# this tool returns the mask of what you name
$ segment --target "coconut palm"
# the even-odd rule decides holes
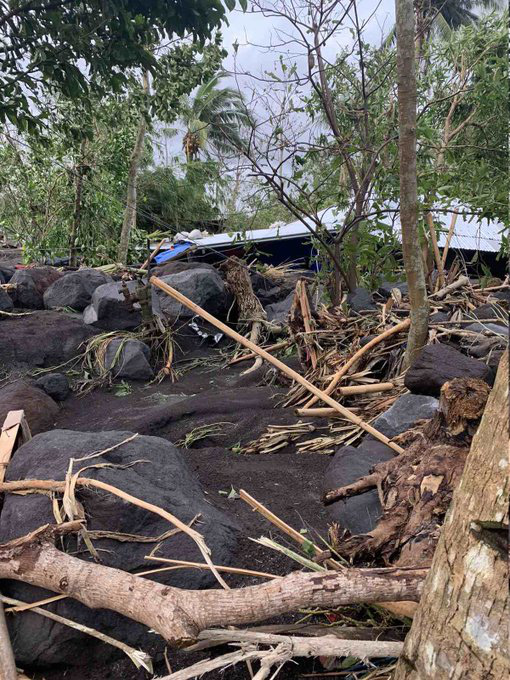
[[[430,29],[426,32],[435,31],[444,35],[448,35],[450,31],[475,22],[478,20],[479,16],[474,10],[486,10],[495,9],[503,5],[502,0],[418,0],[415,4],[418,21],[420,24],[420,17],[424,24],[429,23]]]
[[[220,81],[225,77],[225,73],[219,73],[198,88],[195,94],[191,97],[186,97],[182,99],[181,120],[186,128],[183,140],[183,147],[188,162],[198,159],[201,153],[206,154],[210,148],[222,154],[227,154],[242,147],[242,128],[251,124],[251,118],[241,94],[237,91],[229,87],[219,88]]]

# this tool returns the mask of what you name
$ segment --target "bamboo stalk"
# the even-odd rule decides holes
[[[271,579],[280,578],[280,576],[268,573],[246,569],[219,565],[215,565],[215,568],[220,572],[245,575]],[[209,570],[208,564],[189,561],[158,557],[149,555],[144,558],[153,561],[161,562],[170,564],[185,568],[186,567]]]
[[[387,437],[347,409],[339,404],[326,393],[315,386],[296,372],[288,367],[282,362],[252,342],[235,331],[212,315],[207,312],[157,277],[150,278],[152,284],[158,287],[175,299],[186,306],[230,337],[249,349],[256,353],[291,378],[303,386],[315,396],[339,412],[343,417],[357,425],[380,441],[387,445],[398,453],[402,453],[403,449],[396,444],[391,442]],[[409,319],[399,324],[400,330],[409,324]],[[395,327],[386,333],[396,332]],[[362,350],[367,351],[365,346]]]
[[[143,264],[142,263],[141,269],[148,269],[150,263],[159,252],[167,239],[164,237],[156,247],[150,254]]]
[[[433,218],[431,212],[426,212],[426,219],[430,234],[433,248],[434,256],[436,264],[438,271],[438,278],[436,286],[440,289],[444,284],[444,271],[442,262],[439,250]]]
[[[388,329],[370,341],[356,352],[334,375],[330,383],[324,392],[324,394],[329,395],[333,391],[340,380],[357,361],[366,353],[375,346],[392,335],[407,329],[410,325],[410,319],[406,319],[389,329]],[[314,397],[305,404],[305,408],[309,408],[318,401],[318,398]]]
[[[453,236],[456,222],[458,215],[457,213],[452,213],[450,225],[448,233],[442,255],[441,263],[442,261],[443,271],[446,264],[447,257],[450,245],[451,240]]]
[[[299,299],[301,310],[305,331],[308,334],[312,333],[311,317],[311,313],[305,281],[301,280],[301,284],[299,290]],[[313,370],[317,367],[317,357],[315,348],[313,345],[313,338],[308,339],[308,335],[304,335],[304,340],[309,352]]]
[[[265,348],[265,351],[269,352],[273,352],[277,350],[282,349],[290,344],[290,340],[285,340],[274,344]],[[255,358],[258,356],[256,353],[252,352],[251,353],[243,355],[239,357],[236,357],[229,361],[229,365],[233,365],[242,361]]]

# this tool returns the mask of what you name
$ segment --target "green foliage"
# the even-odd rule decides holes
[[[151,46],[191,33],[198,48],[225,19],[225,7],[222,0],[152,0],[143,3],[137,0],[84,0],[77,2],[66,0],[41,0],[34,2],[0,0],[0,123],[11,122],[19,131],[36,132],[46,115],[46,111],[39,108],[39,101],[49,94],[86,101],[90,95],[103,96],[112,93],[121,93],[128,89],[130,69],[138,67],[149,70],[155,78],[164,73],[165,61],[158,60]],[[168,90],[182,91],[181,84],[167,83]],[[176,52],[169,59],[186,59],[188,54]],[[229,10],[236,4],[233,0],[224,3]]]

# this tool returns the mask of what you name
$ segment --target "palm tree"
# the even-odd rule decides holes
[[[463,26],[474,23],[478,20],[479,16],[474,10],[485,10],[495,9],[502,6],[502,0],[415,0],[415,9],[417,20],[417,29],[422,32],[421,40],[426,40],[432,31],[447,37],[450,32]]]
[[[225,155],[242,147],[242,128],[251,124],[251,118],[241,94],[237,91],[229,87],[219,88],[219,84],[226,74],[221,72],[199,87],[193,97],[186,97],[182,99],[181,119],[187,128],[183,140],[183,147],[188,162],[197,160],[201,153],[207,154],[209,147]]]

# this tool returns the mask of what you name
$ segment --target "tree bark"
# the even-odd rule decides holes
[[[479,428],[473,440],[460,485],[455,492],[424,588],[424,592],[394,676],[394,680],[499,680],[510,676],[510,660],[508,642],[508,573],[506,532],[497,527],[508,522],[509,479],[508,474],[508,351],[501,360],[495,385],[490,396]]]
[[[403,365],[409,366],[419,350],[425,345],[428,333],[429,308],[417,224],[417,180],[416,157],[416,105],[417,101],[416,88],[414,29],[415,23],[413,0],[396,0],[397,65],[398,83],[399,135],[400,194],[400,216],[402,236],[402,247],[411,307],[410,315],[411,323]]]
[[[137,199],[137,191],[138,175],[140,163],[143,152],[143,148],[147,125],[146,118],[143,111],[140,116],[136,138],[130,160],[130,165],[128,175],[126,203],[118,250],[117,259],[120,264],[127,264],[129,244],[132,230],[136,225]],[[143,78],[143,88],[146,95],[150,94],[148,71],[144,71]]]
[[[87,140],[83,139],[80,146],[80,160],[79,164],[76,168],[75,199],[73,219],[69,241],[69,250],[70,266],[73,267],[77,266],[77,246],[76,242],[78,237],[81,223],[82,195],[83,187],[83,181],[85,170],[85,156]]]
[[[57,550],[51,542],[54,533],[63,529],[45,528],[33,533],[28,539],[18,539],[0,547],[0,579],[14,579],[67,595],[93,608],[106,608],[118,612],[155,630],[171,643],[178,644],[195,639],[201,630],[220,625],[236,625],[259,621],[304,607],[329,607],[362,602],[379,602],[418,599],[426,569],[354,569],[341,572],[304,573],[296,572],[260,585],[230,590],[189,591],[167,586],[115,569],[82,560]]]

